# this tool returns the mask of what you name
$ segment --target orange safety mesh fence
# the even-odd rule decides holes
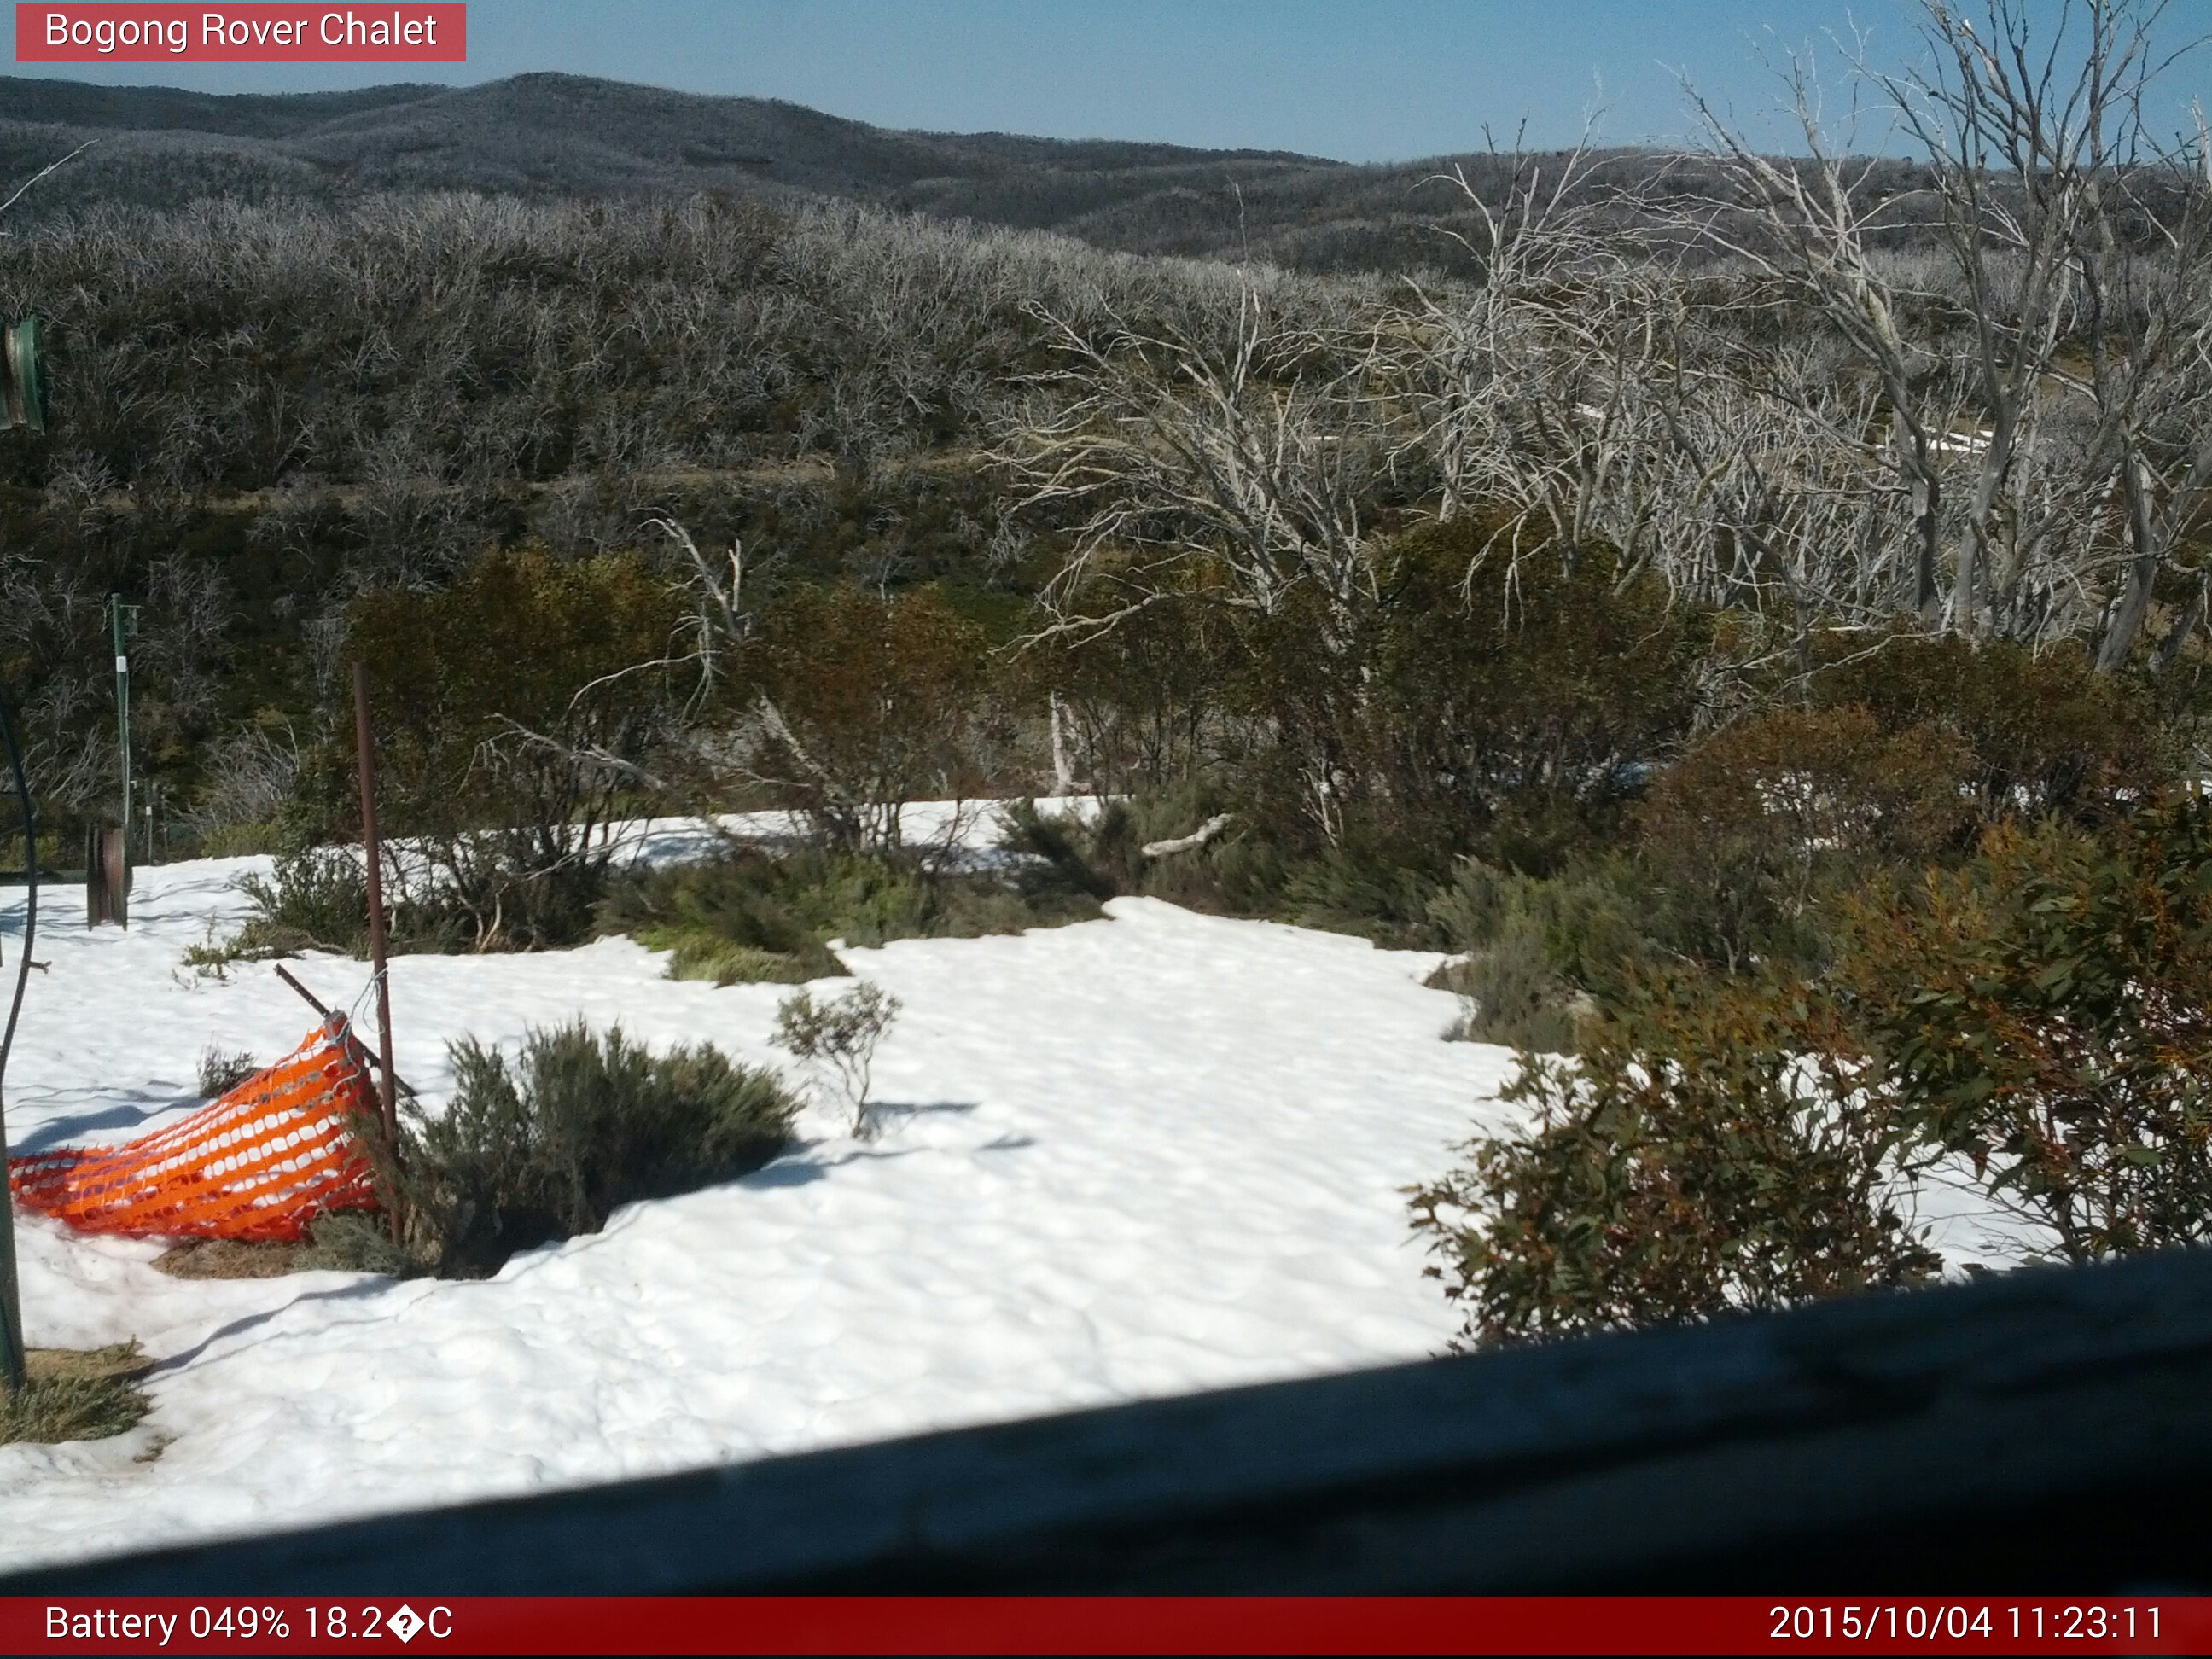
[[[297,1241],[310,1218],[331,1210],[374,1208],[377,1200],[370,1164],[350,1125],[354,1115],[377,1110],[361,1049],[335,1016],[284,1060],[250,1079],[181,1122],[117,1147],[68,1148],[9,1158],[9,1178],[18,1201],[87,1231],[141,1237]]]

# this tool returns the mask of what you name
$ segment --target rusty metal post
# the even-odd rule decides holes
[[[397,1103],[387,972],[386,916],[383,901],[380,843],[376,815],[376,764],[365,665],[357,660],[351,666],[356,713],[362,823],[365,858],[372,969],[374,978],[380,1066],[380,1094],[381,1121],[387,1156],[396,1160],[398,1154]],[[396,1200],[390,1217],[396,1238],[402,1223]]]

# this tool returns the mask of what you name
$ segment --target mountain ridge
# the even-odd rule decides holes
[[[28,198],[18,214],[27,222],[101,204],[163,209],[204,198],[328,207],[363,194],[447,191],[544,197],[729,195],[843,200],[1010,228],[1060,232],[1118,251],[1254,258],[1308,270],[1395,270],[1454,263],[1456,254],[1436,226],[1468,204],[1437,177],[1453,158],[1362,165],[1280,150],[1197,149],[1147,141],[1051,138],[998,131],[957,133],[889,129],[778,100],[698,94],[541,71],[461,88],[404,83],[336,93],[210,94],[164,87],[116,87],[15,76],[0,80],[0,179],[19,180],[87,138],[100,143]]]

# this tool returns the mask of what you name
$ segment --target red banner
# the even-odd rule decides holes
[[[2087,1646],[2133,1654],[2212,1654],[2212,1598],[2150,1595],[2097,1598],[1950,1597],[1514,1598],[1017,1597],[491,1598],[9,1598],[0,1601],[0,1651],[44,1654],[1300,1654],[1708,1653],[2077,1653]]]
[[[238,3],[190,4],[59,0],[51,4],[20,0],[15,8],[15,58],[19,63],[54,62],[188,63],[192,62],[461,62],[466,59],[466,6],[463,3]]]

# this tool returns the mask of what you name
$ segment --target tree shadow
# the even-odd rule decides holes
[[[399,1282],[385,1274],[367,1275],[362,1283],[324,1291],[307,1291],[266,1310],[234,1319],[210,1332],[190,1348],[155,1362],[149,1370],[149,1376],[181,1369],[204,1353],[211,1345],[228,1336],[240,1335],[266,1323],[292,1307],[308,1302],[358,1299],[379,1294]]]
[[[25,1155],[54,1150],[81,1136],[103,1130],[143,1128],[150,1119],[173,1109],[203,1105],[205,1098],[196,1094],[170,1097],[126,1095],[118,1103],[46,1120],[10,1146],[11,1154]]]
[[[866,1109],[868,1117],[881,1127],[923,1115],[940,1114],[967,1115],[977,1110],[981,1103],[949,1101],[921,1103],[872,1102]]]
[[[830,1171],[843,1165],[860,1161],[882,1161],[910,1157],[916,1148],[887,1149],[854,1148],[831,1158],[806,1158],[804,1150],[740,1178],[735,1184],[740,1187],[763,1188],[794,1188],[825,1179]]]

